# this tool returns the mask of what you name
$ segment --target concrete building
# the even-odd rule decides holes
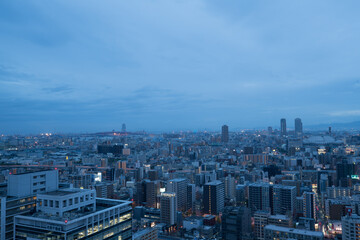
[[[246,239],[248,240],[253,239],[252,235],[251,224],[251,212],[248,208],[244,207],[226,207],[222,215],[222,239],[227,240],[242,240]]]
[[[204,185],[203,198],[204,209],[204,213],[209,214],[217,215],[224,210],[224,202],[225,194],[224,183],[220,181],[216,181],[210,182]]]
[[[227,125],[223,125],[222,127],[221,142],[226,143],[229,141],[229,132],[228,127]]]
[[[280,131],[281,137],[286,136],[287,134],[286,119],[282,118],[280,121]]]
[[[186,179],[182,178],[176,178],[178,179],[173,179],[168,181],[167,183],[166,190],[168,192],[173,192],[176,194],[177,200],[177,209],[180,211],[186,211],[187,209],[187,185],[188,183]]]
[[[154,227],[150,227],[152,228],[147,228],[143,230],[137,232],[133,234],[133,240],[157,240],[158,238],[158,229]]]
[[[313,192],[304,192],[303,195],[303,201],[304,217],[308,218],[312,218],[316,220],[317,219],[316,214],[316,208],[315,193]]]
[[[57,190],[59,185],[58,178],[58,171],[40,171],[36,172],[19,174],[9,175],[8,181],[7,196],[21,197],[28,196],[51,191]]]
[[[285,215],[289,213],[292,215],[295,213],[295,209],[296,205],[295,206],[296,196],[296,187],[292,186],[276,185],[274,185],[273,190],[273,209],[272,214],[278,214]]]
[[[295,121],[295,135],[297,136],[301,136],[303,132],[303,126],[302,122],[300,118],[296,118]]]
[[[355,214],[348,213],[345,217],[344,215],[341,220],[342,224],[342,240],[355,240],[360,239],[360,216],[359,216]]]
[[[235,199],[235,181],[234,177],[230,176],[232,175],[227,175],[229,176],[225,177],[225,197],[229,199]]]
[[[273,186],[267,183],[253,183],[251,184],[250,184],[248,190],[249,194],[249,198],[248,205],[252,212],[258,211],[258,210],[271,212],[272,207],[273,203],[272,199],[273,197]]]
[[[127,201],[105,199],[95,198],[95,190],[67,189],[65,190],[60,190],[38,195],[37,212],[32,214],[16,216],[14,220],[14,239],[75,239],[85,238],[88,239],[132,239],[132,213],[131,202]]]
[[[171,192],[165,192],[161,194],[160,199],[160,219],[161,223],[165,223],[169,226],[176,224],[177,212],[177,197],[175,193]]]
[[[256,211],[254,214],[254,230],[255,238],[259,240],[264,240],[264,229],[267,224],[268,226],[268,218],[270,217],[270,213],[266,211]]]
[[[95,185],[96,193],[96,197],[101,198],[113,198],[114,192],[114,184],[110,182],[100,182]]]
[[[265,240],[271,240],[275,239],[282,240],[294,239],[301,240],[323,240],[324,238],[323,233],[321,232],[304,230],[300,229],[289,228],[276,226],[274,225],[267,225],[265,228]]]
[[[42,171],[8,175],[7,196],[6,194],[0,197],[0,239],[4,239],[8,240],[13,239],[14,231],[13,225],[15,216],[22,214],[27,214],[35,211],[36,207],[36,193],[41,193],[58,189],[58,172],[53,170],[49,171]]]

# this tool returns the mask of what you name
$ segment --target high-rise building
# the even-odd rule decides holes
[[[194,213],[195,209],[195,204],[194,206],[196,195],[196,188],[195,184],[188,184],[187,187],[187,210],[191,209]]]
[[[292,215],[295,214],[296,200],[296,188],[295,186],[275,185],[274,184],[273,191],[273,209],[272,214],[278,214],[285,215],[289,213]]]
[[[342,240],[355,240],[359,239],[360,235],[360,216],[359,216],[355,214],[351,214],[351,209],[348,209],[348,211],[349,211],[347,215],[342,217],[341,219],[342,227]]]
[[[168,192],[172,192],[176,193],[177,199],[177,207],[178,211],[186,211],[187,209],[187,179],[177,178],[178,179],[173,179],[168,181],[167,183],[166,190]]]
[[[273,186],[268,183],[253,183],[249,185],[249,192],[248,205],[250,209],[254,212],[260,210],[271,212],[272,207],[273,203],[272,199],[273,197]]]
[[[303,132],[303,127],[302,122],[300,118],[296,118],[295,121],[295,135],[297,136],[301,136]]]
[[[229,134],[228,127],[227,125],[223,125],[222,127],[222,131],[221,140],[223,143],[227,143],[229,140]]]
[[[247,190],[245,185],[236,185],[235,196],[236,194],[236,202],[237,206],[246,206],[246,194]]]
[[[336,171],[338,183],[339,186],[344,187],[348,187],[349,183],[350,176],[355,174],[356,170],[356,165],[351,163],[349,163],[345,160],[344,159],[341,163],[337,163],[336,166]]]
[[[268,218],[270,217],[270,213],[267,211],[256,211],[254,214],[254,231],[256,239],[260,240],[264,240],[264,229],[267,224],[268,226]]]
[[[286,136],[287,134],[286,119],[284,118],[283,117],[280,121],[280,131],[281,137]]]
[[[312,218],[316,220],[316,210],[315,193],[313,192],[304,192],[303,195],[303,205],[304,217],[308,218]]]
[[[122,132],[126,132],[126,124],[124,122],[122,125]]]
[[[166,224],[169,226],[176,224],[177,212],[177,197],[175,193],[171,192],[165,192],[161,194],[160,199],[160,220],[161,222]]]
[[[245,207],[226,207],[222,215],[222,239],[227,240],[248,240],[253,239],[252,235],[251,226],[251,213],[249,209]]]
[[[225,197],[230,199],[234,199],[235,197],[235,181],[234,177],[231,176],[231,175],[227,175],[229,176],[225,177]]]
[[[225,194],[224,183],[218,180],[215,181],[211,182],[210,182],[204,185],[203,198],[204,209],[204,213],[216,215],[223,211],[224,207],[224,202]]]
[[[146,188],[146,206],[149,207],[154,208],[158,208],[158,196],[160,193],[160,181],[153,181],[145,180]]]
[[[111,182],[100,182],[102,183],[97,183],[95,186],[96,193],[96,197],[101,198],[113,198],[114,192],[114,184]]]

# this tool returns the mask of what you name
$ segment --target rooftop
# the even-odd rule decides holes
[[[80,211],[68,212],[64,213],[64,216],[59,216],[44,212],[29,213],[21,216],[36,218],[45,219],[54,221],[58,221],[62,222],[74,220],[83,217],[87,215],[107,209],[116,206],[121,205],[124,207],[130,207],[131,202],[129,201],[118,200],[108,199],[97,198],[96,201],[96,211]]]
[[[312,236],[319,237],[323,237],[323,233],[322,232],[310,231],[301,229],[289,228],[272,225],[267,225],[266,227],[265,225],[265,230],[270,230],[284,232],[288,233],[292,233],[301,235]]]

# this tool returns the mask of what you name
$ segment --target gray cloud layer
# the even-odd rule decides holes
[[[38,0],[23,2],[7,0],[0,2],[0,109],[0,132],[11,133],[50,131],[94,131],[120,129],[121,123],[126,122],[130,130],[217,129],[225,122],[234,128],[247,128],[271,125],[277,126],[280,117],[286,117],[291,120],[296,117],[302,117],[305,125],[324,122],[357,120],[360,116],[360,71],[358,64],[360,57],[360,20],[357,10],[360,5],[358,1],[341,2],[335,1],[170,1],[163,0],[147,1],[42,1]]]

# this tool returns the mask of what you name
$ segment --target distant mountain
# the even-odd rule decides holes
[[[310,125],[305,127],[305,129],[316,130],[326,130],[331,126],[333,131],[340,130],[345,130],[356,129],[360,130],[360,121],[353,121],[355,122],[341,123],[332,123],[324,124]]]

